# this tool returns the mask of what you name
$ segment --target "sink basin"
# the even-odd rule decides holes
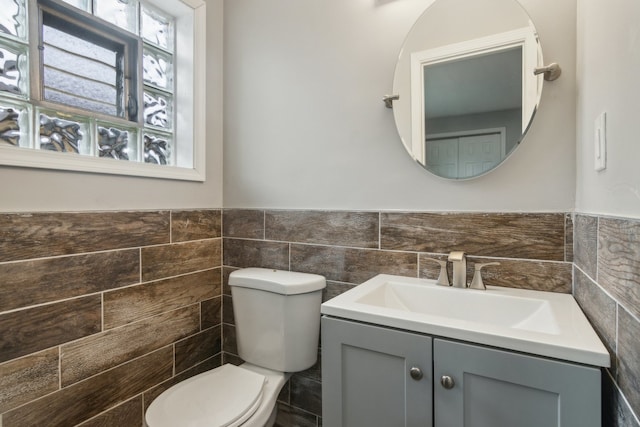
[[[504,326],[553,334],[560,334],[560,329],[549,302],[543,299],[512,295],[502,292],[497,288],[490,292],[462,290],[457,288],[437,286],[428,286],[403,282],[385,281],[379,286],[372,287],[371,291],[356,300],[357,303],[417,313],[421,313],[426,315],[490,325]]]
[[[571,295],[547,292],[488,286],[486,291],[439,286],[432,280],[389,275],[379,275],[362,284],[324,303],[321,310],[323,314],[450,338],[457,339],[581,363],[609,367],[611,357]]]

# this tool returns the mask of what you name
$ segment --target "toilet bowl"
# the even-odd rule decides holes
[[[233,299],[238,355],[246,362],[238,366],[226,364],[183,381],[166,390],[152,402],[144,416],[149,427],[272,427],[277,413],[276,401],[282,388],[293,372],[304,370],[314,365],[317,359],[317,347],[319,332],[321,295],[326,283],[324,277],[318,275],[258,268],[247,268],[232,272],[229,278]]]

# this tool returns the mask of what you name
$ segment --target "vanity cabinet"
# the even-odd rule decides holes
[[[432,347],[431,338],[417,334],[332,318],[323,317],[321,326],[322,336],[322,375],[323,427],[370,427],[419,426],[430,427],[432,418]]]
[[[570,427],[599,427],[601,422],[600,403],[601,371],[597,368],[442,339],[433,339],[434,405],[434,424],[438,427],[511,427],[536,427],[547,426]],[[443,377],[451,377],[454,382],[453,387],[447,389],[441,382]]]
[[[328,427],[405,427],[420,426],[449,427],[599,427],[601,422],[600,410],[600,372],[599,368],[528,355],[378,326],[323,316],[322,326],[323,426]]]

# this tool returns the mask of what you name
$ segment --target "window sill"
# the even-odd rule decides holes
[[[38,151],[4,145],[0,145],[0,165],[14,166],[58,170],[120,175],[201,182],[205,181],[204,162],[194,168],[189,168],[142,163],[85,156],[69,153]],[[199,159],[204,159],[204,153],[200,153]]]

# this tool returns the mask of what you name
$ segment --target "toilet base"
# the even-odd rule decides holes
[[[277,416],[278,408],[278,404],[276,403],[269,418],[266,423],[264,427],[273,427],[275,423]]]
[[[275,423],[278,408],[276,400],[282,388],[291,375],[291,373],[283,373],[256,366],[246,362],[240,365],[240,367],[263,375],[267,378],[267,382],[265,386],[263,399],[260,406],[256,411],[253,416],[243,423],[241,427],[272,427]]]

